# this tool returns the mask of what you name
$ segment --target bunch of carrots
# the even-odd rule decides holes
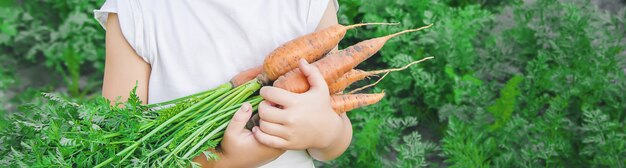
[[[405,33],[418,31],[432,26],[432,24],[421,28],[406,30],[386,36],[366,40],[341,50],[330,52],[344,36],[347,30],[366,25],[388,25],[393,23],[365,23],[346,26],[338,24],[319,31],[302,36],[286,43],[276,49],[267,56],[262,66],[247,70],[234,77],[230,82],[210,90],[174,100],[147,106],[159,111],[159,117],[148,123],[140,130],[146,132],[145,136],[138,139],[133,143],[96,167],[123,163],[126,158],[133,156],[136,149],[153,151],[148,154],[140,156],[142,160],[147,162],[151,165],[166,166],[189,166],[193,157],[204,153],[210,159],[216,159],[214,154],[204,151],[209,148],[215,148],[220,142],[225,129],[233,115],[244,102],[248,102],[256,109],[262,98],[254,94],[264,85],[270,85],[296,93],[308,92],[309,86],[308,80],[297,67],[300,60],[304,59],[317,67],[320,71],[328,85],[333,109],[338,113],[343,113],[353,109],[377,103],[384,97],[385,93],[356,94],[352,92],[346,94],[340,93],[353,83],[371,76],[402,70],[409,66],[433,58],[429,57],[411,63],[402,68],[368,71],[354,69],[358,64],[364,61],[379,51],[389,39]],[[161,138],[152,138],[156,136]]]

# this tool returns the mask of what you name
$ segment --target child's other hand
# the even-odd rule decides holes
[[[234,115],[231,121],[227,127],[222,141],[220,145],[221,149],[218,153],[219,159],[211,163],[208,163],[202,154],[193,160],[206,166],[202,167],[258,167],[276,159],[286,151],[279,149],[269,147],[258,142],[255,138],[250,130],[244,128],[252,113],[252,106],[248,103],[244,103],[240,109]]]
[[[258,141],[264,144],[272,147],[290,150],[315,149],[322,149],[327,147],[339,138],[342,134],[344,121],[332,108],[327,84],[319,70],[314,66],[309,64],[302,59],[300,63],[300,68],[303,74],[307,77],[311,87],[309,91],[301,94],[294,93],[275,87],[263,87],[260,92],[265,101],[261,102],[258,109],[260,118],[260,126],[253,128],[253,133]]]

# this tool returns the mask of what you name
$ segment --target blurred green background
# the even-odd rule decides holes
[[[350,112],[354,130],[353,142],[347,152],[331,163],[315,163],[322,167],[601,167],[626,167],[626,12],[624,0],[362,0],[340,0],[339,22],[343,24],[366,22],[400,22],[402,26],[376,26],[350,31],[339,46],[344,47],[362,40],[435,23],[434,28],[393,39],[380,52],[359,68],[371,70],[400,66],[427,56],[434,56],[435,59],[389,75],[374,91],[385,91],[388,96],[377,105]],[[0,8],[0,113],[20,113],[19,106],[23,104],[40,104],[46,102],[40,92],[54,92],[79,102],[99,97],[104,63],[104,31],[93,18],[92,10],[100,7],[104,0],[1,0]]]

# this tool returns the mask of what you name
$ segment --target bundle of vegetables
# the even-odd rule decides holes
[[[60,167],[147,166],[186,167],[193,165],[192,158],[203,153],[210,159],[217,159],[216,155],[206,150],[215,148],[220,142],[227,124],[243,102],[249,102],[255,109],[263,99],[255,93],[264,85],[270,85],[297,93],[304,93],[310,88],[306,78],[297,67],[299,60],[304,59],[317,67],[321,72],[328,85],[333,108],[337,113],[341,113],[378,102],[383,98],[384,93],[362,94],[340,93],[351,84],[370,76],[401,70],[409,66],[431,58],[425,58],[400,68],[374,71],[365,71],[353,69],[359,64],[380,50],[387,40],[404,33],[417,31],[430,27],[431,25],[364,41],[339,51],[330,52],[344,36],[347,30],[361,26],[386,23],[371,23],[346,26],[336,25],[298,38],[284,44],[268,55],[263,66],[246,71],[234,77],[230,82],[213,89],[162,103],[143,105],[133,91],[124,106],[110,106],[109,101],[103,98],[81,104],[74,103],[49,94],[44,95],[51,100],[46,107],[24,106],[20,109],[25,113],[11,116],[12,123],[7,129],[0,131],[0,152],[2,156],[0,167]]]

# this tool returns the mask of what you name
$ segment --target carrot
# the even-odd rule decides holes
[[[344,90],[350,85],[355,82],[363,79],[367,77],[376,75],[378,74],[370,74],[366,71],[361,70],[357,69],[352,69],[352,70],[346,73],[341,77],[332,83],[328,85],[329,89],[329,93],[333,94],[334,93],[338,93]]]
[[[356,44],[327,56],[313,63],[321,72],[327,83],[331,84],[337,79],[380,50],[384,46],[385,42],[392,38],[405,33],[417,31],[428,28],[433,25],[431,23],[430,25],[415,29],[406,30],[389,35],[363,41]],[[307,91],[310,87],[308,82],[305,77],[298,68],[296,68],[277,79],[273,85],[286,90],[297,93],[302,93]]]
[[[337,93],[342,91],[350,85],[355,82],[364,79],[364,78],[390,72],[400,71],[405,69],[412,65],[422,62],[429,59],[431,59],[434,57],[428,57],[417,61],[412,62],[400,68],[387,69],[370,71],[366,71],[355,69],[353,69],[342,76],[330,84],[329,85],[328,84],[330,93]]]
[[[357,24],[345,26],[338,24],[329,27],[294,39],[282,45],[270,53],[266,58],[263,65],[264,72],[259,78],[265,85],[275,80],[280,76],[290,71],[298,66],[298,61],[303,58],[310,62],[316,61],[334,48],[344,36],[347,30],[361,26],[372,25],[385,25],[398,24],[396,23],[360,23],[362,24]]]
[[[234,88],[241,85],[253,79],[258,76],[262,72],[263,68],[262,66],[256,66],[258,67],[251,68],[241,72],[231,79],[230,82]]]
[[[383,91],[382,93],[366,94],[347,94],[333,95],[332,94],[331,99],[333,110],[339,114],[342,113],[358,108],[377,103],[378,102],[386,95]]]

